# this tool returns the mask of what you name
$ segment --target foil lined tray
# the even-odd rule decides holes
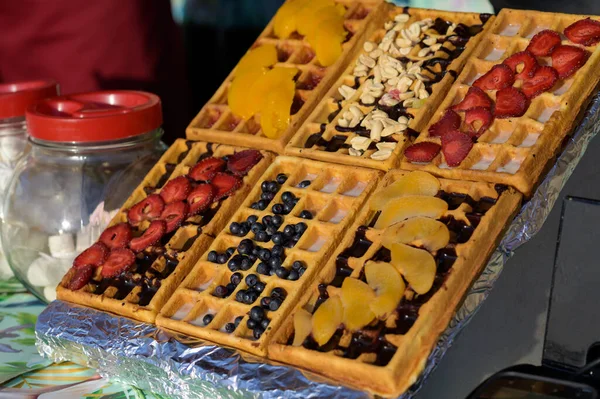
[[[262,363],[265,359],[259,359],[181,335],[171,334],[150,325],[56,300],[40,315],[36,326],[37,346],[40,353],[54,361],[71,361],[96,368],[101,375],[118,382],[129,384],[158,393],[180,398],[323,398],[340,397],[356,399],[370,397],[366,393],[343,387],[314,375],[302,372],[290,366]],[[534,236],[542,227],[562,189],[583,155],[590,141],[600,131],[600,96],[596,94],[563,151],[529,202],[525,204],[510,226],[480,277],[474,284],[461,307],[429,356],[426,367],[418,381],[400,399],[410,399],[423,385],[459,333],[468,323],[486,298],[506,263],[516,249]]]

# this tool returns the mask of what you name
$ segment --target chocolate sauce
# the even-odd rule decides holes
[[[479,16],[480,20],[482,23],[483,24],[487,23],[487,22],[493,15],[494,14],[486,13],[481,13]]]
[[[165,172],[160,178],[155,187],[156,188],[161,188],[167,181],[170,177],[174,170],[177,165],[172,163],[169,163],[165,164]]]
[[[508,190],[508,186],[503,184],[496,184],[494,187],[495,190],[499,196],[505,191]]]
[[[394,106],[388,106],[377,104],[376,109],[380,110],[386,113],[389,118],[396,120],[403,115],[409,119],[413,119],[414,117],[412,114],[408,113],[404,107],[400,103]]]
[[[327,285],[325,284],[319,284],[318,288],[319,294],[319,296],[315,304],[314,311],[316,311],[321,304],[330,297],[329,296],[327,289]]]
[[[340,287],[344,279],[352,274],[353,270],[348,263],[349,258],[362,258],[373,243],[373,242],[367,239],[365,235],[368,228],[365,226],[360,226],[357,231],[352,244],[338,255],[336,259],[336,274],[330,285],[337,287]]]
[[[331,152],[335,152],[342,148],[350,148],[350,144],[345,144],[347,137],[343,135],[335,135],[329,140],[323,138],[323,133],[313,133],[307,140],[305,144],[305,148],[311,148],[314,146],[323,147],[324,151]]]
[[[191,141],[187,141],[185,142],[186,146],[186,150],[179,154],[179,155],[177,159],[177,163],[180,163],[185,159],[189,152],[190,151],[192,142]]]
[[[369,228],[373,228],[375,225],[381,213],[381,211],[377,211],[370,222],[368,226]]]
[[[359,88],[361,83],[360,82],[360,77],[356,76],[354,79],[354,83],[353,87],[354,89],[358,89]]]
[[[295,95],[293,99],[293,103],[292,103],[290,111],[290,115],[294,115],[298,113],[304,104],[305,102],[300,96],[296,95]]]
[[[447,216],[440,219],[442,223],[446,224],[450,232],[450,243],[455,244],[460,244],[465,243],[469,240],[472,235],[474,231],[474,227],[465,223],[464,221],[455,219],[453,216]]]

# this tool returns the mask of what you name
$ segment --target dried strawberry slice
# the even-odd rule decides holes
[[[219,173],[212,179],[211,184],[215,187],[216,191],[214,199],[219,200],[225,197],[230,195],[241,186],[242,180],[240,177],[226,174],[224,173]]]
[[[501,119],[503,118],[518,117],[522,116],[526,111],[529,105],[529,102],[527,98],[522,92],[515,88],[510,87],[498,91],[496,94],[495,117]]]
[[[189,214],[192,215],[202,212],[209,207],[213,201],[215,192],[215,188],[210,184],[200,184],[194,188],[188,196],[187,201],[189,205]]]
[[[548,56],[553,52],[554,48],[561,44],[561,39],[560,35],[556,32],[552,30],[547,29],[541,31],[534,35],[526,49],[526,50],[531,52],[534,56],[543,57]]]
[[[515,79],[525,79],[532,76],[535,72],[539,65],[534,55],[530,51],[525,50],[514,54],[502,62],[511,68],[515,74]]]
[[[587,18],[578,21],[565,28],[564,33],[567,38],[573,42],[579,44],[586,46],[591,46],[599,42],[600,42],[600,22],[596,20],[592,20],[591,18]]]
[[[114,226],[108,228],[100,235],[99,241],[105,245],[110,249],[123,248],[127,246],[132,237],[132,232],[129,224],[125,223],[121,223]]]
[[[111,278],[116,277],[131,267],[135,262],[135,255],[130,249],[122,248],[111,250],[111,252],[105,262],[102,266],[101,273],[102,277],[107,278]]]
[[[420,142],[410,146],[406,148],[404,154],[409,161],[414,162],[430,162],[436,157],[439,152],[441,147],[437,144],[432,142]]]
[[[493,121],[494,117],[490,110],[486,108],[478,107],[466,111],[465,116],[465,122],[469,128],[469,135],[474,138],[478,138],[489,128]],[[479,128],[476,127],[475,122],[480,122]]]
[[[187,203],[183,201],[179,201],[167,205],[161,215],[161,219],[165,221],[166,225],[166,229],[165,233],[169,233],[177,229],[182,223],[187,216],[189,207]]]
[[[456,130],[455,131],[449,132],[442,137],[442,147],[441,149],[447,164],[452,167],[459,165],[467,156],[473,146],[473,141],[468,135],[460,131]]]
[[[101,265],[105,260],[109,252],[109,250],[106,245],[100,242],[97,242],[90,247],[85,250],[79,255],[74,259],[73,266],[76,268],[81,268],[88,265],[94,266],[96,267]]]
[[[542,66],[536,70],[536,72],[533,77],[524,80],[521,90],[528,99],[532,99],[544,92],[552,88],[558,79],[558,72],[554,68],[547,66]]]
[[[149,226],[140,237],[134,238],[130,241],[129,247],[132,251],[136,252],[140,252],[149,247],[157,243],[162,237],[165,233],[166,229],[166,225],[165,221],[161,220],[156,220],[151,222]]]
[[[585,64],[590,55],[588,51],[578,47],[566,45],[560,45],[551,53],[552,63],[552,67],[558,72],[559,78],[564,79],[569,77]]]
[[[83,266],[79,268],[74,266],[74,273],[67,285],[67,289],[74,291],[78,290],[84,287],[91,279],[94,273],[95,267],[89,264]]]
[[[457,111],[465,111],[472,108],[478,107],[491,108],[493,104],[492,100],[489,97],[484,91],[477,87],[470,87],[464,99],[459,103],[451,107],[452,110]]]
[[[138,225],[142,220],[152,220],[158,218],[164,209],[165,203],[162,197],[157,194],[152,194],[147,197],[136,204],[129,209],[127,216],[129,223],[134,226]]]
[[[477,79],[472,85],[483,90],[497,90],[514,85],[515,77],[512,69],[508,66],[504,64],[499,64],[493,66],[489,71]]]
[[[444,112],[442,117],[435,123],[429,127],[429,135],[432,137],[440,137],[447,131],[454,130],[459,128],[461,124],[461,118],[457,113],[450,109],[449,109]]]
[[[233,174],[242,176],[246,175],[251,168],[255,165],[261,160],[263,156],[259,151],[250,149],[248,150],[240,151],[228,157],[227,166],[228,170],[232,172]]]
[[[167,182],[165,186],[160,190],[160,195],[166,203],[164,204],[169,204],[174,202],[179,201],[185,200],[191,189],[191,185],[189,179],[185,176],[180,176]]]
[[[226,163],[223,159],[211,157],[202,160],[192,167],[189,171],[188,176],[192,179],[196,181],[210,181],[214,177],[217,172],[224,170]]]

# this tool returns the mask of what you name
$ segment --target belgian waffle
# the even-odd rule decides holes
[[[566,80],[559,79],[553,88],[533,99],[525,115],[506,119],[496,119],[486,132],[477,140],[466,159],[456,167],[449,167],[440,154],[429,163],[423,164],[412,163],[403,157],[401,164],[401,169],[422,169],[437,175],[450,178],[494,182],[513,186],[527,195],[531,195],[542,175],[560,150],[566,138],[571,132],[595,87],[600,77],[598,66],[600,58],[600,49],[597,45],[585,48],[592,53],[585,65]],[[429,141],[440,143],[439,138],[430,137],[428,127],[438,121],[445,110],[462,99],[474,81],[492,67],[514,54],[525,49],[534,35],[544,29],[551,29],[561,34],[562,43],[582,47],[571,42],[562,35],[564,28],[587,16],[503,9],[494,22],[489,34],[485,36],[427,127],[422,130],[415,142]],[[548,56],[541,62],[551,66],[551,61]]]
[[[326,68],[322,67],[316,59],[314,51],[305,39],[296,32],[288,39],[277,38],[274,33],[273,20],[268,25],[251,48],[267,44],[276,45],[278,50],[278,62],[275,66],[298,68],[300,72],[296,82],[296,92],[291,112],[292,116],[288,128],[276,139],[267,138],[260,129],[259,114],[246,121],[232,113],[227,104],[227,93],[235,74],[235,68],[217,91],[190,124],[187,130],[187,138],[194,140],[203,140],[267,150],[283,153],[284,148],[291,137],[321,99],[323,94],[335,80],[348,61],[358,49],[371,25],[371,21],[380,11],[382,0],[335,0],[347,8],[344,25],[349,34],[350,39],[343,44],[343,51],[336,63]]]
[[[376,320],[353,334],[341,327],[326,344],[321,347],[309,336],[301,346],[292,346],[294,331],[293,317],[288,317],[274,336],[268,351],[270,358],[309,370],[342,383],[383,396],[398,396],[415,382],[439,336],[443,332],[472,282],[480,272],[500,239],[503,231],[520,205],[521,195],[512,189],[481,183],[440,179],[440,190],[436,196],[448,203],[448,209],[438,220],[447,225],[450,232],[450,243],[433,254],[438,265],[432,288],[423,295],[416,295],[409,285],[396,309],[383,321]],[[390,262],[390,250],[382,245],[383,231],[373,227],[381,213],[369,208],[376,194],[373,194],[314,283],[292,311],[291,316],[303,309],[313,314],[316,304],[340,294],[342,283],[349,277],[365,279],[364,265],[370,260]],[[391,170],[382,180],[375,193],[409,172]]]
[[[199,257],[213,241],[214,237],[225,225],[228,219],[244,200],[256,181],[274,158],[267,152],[262,152],[263,157],[249,172],[244,178],[242,186],[232,195],[214,203],[204,212],[187,218],[181,226],[173,232],[165,235],[158,244],[137,255],[134,271],[110,279],[104,278],[97,273],[90,282],[82,289],[74,291],[66,288],[74,272],[72,268],[64,277],[57,289],[57,295],[59,299],[100,309],[147,322],[154,322],[156,315]],[[179,138],[167,151],[135,190],[111,222],[110,227],[127,221],[127,210],[150,194],[157,192],[169,181],[177,177],[188,173],[190,167],[200,160],[209,157],[223,157],[241,150],[240,148],[200,142],[191,142]],[[138,228],[142,231],[148,227],[147,221]]]
[[[272,333],[285,318],[297,298],[316,275],[337,245],[336,239],[353,221],[359,209],[379,180],[379,171],[328,164],[315,161],[280,156],[271,165],[231,220],[230,227],[219,234],[209,249],[199,260],[157,318],[157,325],[193,336],[262,356],[266,355],[266,346]],[[242,236],[232,234],[232,225],[243,222],[254,214],[259,222],[266,216],[275,214],[273,206],[282,203],[285,193],[292,193],[298,200],[289,214],[282,216],[283,221],[278,228],[280,235],[286,226],[306,223],[306,228],[294,245],[286,245],[281,265],[289,270],[296,260],[304,263],[305,270],[297,280],[283,279],[279,274],[267,275],[261,273],[261,259],[254,261],[245,270],[235,271],[242,275],[241,281],[229,291],[225,298],[218,297],[217,288],[233,283],[230,262],[241,253],[241,242],[250,238],[254,244],[274,251],[273,235],[265,241],[257,241],[257,235],[251,232]],[[272,298],[272,289],[284,289],[285,298],[278,309],[266,311],[266,316],[270,321],[264,332],[258,338],[254,338],[254,331],[248,328],[249,313],[267,297]],[[254,205],[261,197],[262,185],[274,181],[281,173],[287,177],[265,210],[253,209]],[[248,288],[246,277],[251,274],[256,275],[265,286],[260,296],[250,304],[237,301]],[[233,248],[221,265],[209,260],[211,253],[225,254],[229,248]],[[232,333],[226,332],[227,324],[236,322],[235,329]],[[301,218],[305,210],[313,215],[312,219]],[[211,321],[205,325],[204,319],[208,314]]]
[[[385,12],[377,22],[378,29],[365,44],[362,52],[353,60],[290,142],[286,148],[286,154],[351,165],[356,165],[388,171],[398,165],[401,153],[408,136],[422,129],[440,104],[471,53],[492,24],[493,17],[471,13],[459,13],[415,8],[405,9],[387,3]],[[374,127],[365,125],[365,119],[377,109],[390,119],[387,124],[394,133],[377,139]],[[355,128],[342,120],[354,108],[360,110]],[[416,95],[405,100],[386,98],[392,90],[401,91],[401,96]],[[407,39],[414,24],[421,24],[411,41]],[[390,67],[398,71],[389,76],[381,72]],[[377,82],[385,85],[380,90],[374,89]],[[386,56],[393,58],[395,63],[390,63]],[[419,106],[415,105],[414,99],[419,99]],[[401,118],[408,123],[399,123]]]

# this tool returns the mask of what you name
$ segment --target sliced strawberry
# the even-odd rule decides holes
[[[447,109],[444,113],[442,117],[435,123],[429,127],[429,135],[432,137],[440,137],[447,131],[454,130],[459,128],[461,124],[461,119],[459,115],[451,109]]]
[[[185,176],[180,176],[167,182],[165,186],[160,190],[160,195],[166,203],[164,204],[169,204],[173,202],[185,200],[191,189],[191,185],[189,179]]]
[[[219,173],[212,179],[211,184],[215,187],[216,191],[214,199],[219,200],[225,197],[230,195],[241,186],[242,181],[241,177],[229,175],[224,173]]]
[[[484,91],[477,87],[470,87],[464,99],[459,103],[451,107],[452,110],[457,111],[465,111],[472,108],[478,107],[491,108],[493,104],[492,100],[489,97]]]
[[[410,146],[406,148],[404,154],[409,161],[414,162],[428,162],[432,161],[439,152],[441,147],[437,144],[432,142],[420,142]]]
[[[116,277],[127,270],[134,264],[136,259],[135,254],[130,250],[125,248],[121,248],[112,250],[109,255],[102,267],[101,272],[102,277],[107,278],[111,278]]]
[[[169,233],[177,229],[182,223],[187,216],[189,207],[187,203],[183,201],[179,201],[167,205],[161,215],[161,219],[165,221],[166,225],[166,233]]]
[[[109,250],[106,245],[100,242],[97,242],[90,247],[84,251],[74,259],[73,266],[76,268],[81,268],[88,265],[94,266],[96,267],[101,265],[105,260],[109,252]]]
[[[478,138],[489,128],[493,121],[494,117],[489,109],[480,107],[476,107],[465,112],[465,122],[469,128],[469,135],[474,138]],[[479,127],[478,129],[474,122],[479,122]]]
[[[532,76],[535,72],[539,65],[534,55],[530,51],[525,50],[514,54],[502,62],[511,68],[515,74],[515,79],[525,79]]]
[[[223,159],[211,157],[202,160],[192,167],[189,171],[188,176],[192,179],[196,181],[209,181],[213,178],[216,173],[224,170],[226,163]]]
[[[533,77],[524,80],[521,89],[523,93],[528,99],[532,99],[544,92],[552,88],[558,79],[558,72],[554,68],[547,66],[541,66],[536,71]]]
[[[514,85],[515,77],[512,69],[508,66],[504,64],[499,64],[493,66],[489,71],[477,79],[472,85],[483,90],[497,90]]]
[[[127,246],[132,237],[132,232],[129,224],[125,223],[121,223],[114,226],[108,228],[100,235],[99,241],[105,245],[110,249],[123,248]]]
[[[469,136],[462,132],[455,130],[456,131],[449,132],[442,137],[442,147],[441,149],[447,164],[452,167],[459,165],[467,156],[473,146],[473,141]]]
[[[165,221],[161,220],[156,220],[151,222],[149,226],[140,237],[134,238],[130,241],[129,247],[132,251],[136,252],[140,252],[149,247],[157,243],[162,237],[165,233],[166,229],[166,225]]]
[[[600,42],[600,22],[596,20],[592,20],[591,18],[587,18],[578,21],[565,28],[564,33],[567,38],[573,42],[579,44],[586,46],[591,46],[599,42]]]
[[[564,79],[569,77],[585,64],[590,55],[588,51],[578,47],[566,45],[560,45],[554,49],[551,55],[552,59],[552,67],[558,72],[559,78]]]
[[[188,196],[187,200],[189,207],[189,214],[192,215],[202,212],[213,202],[214,196],[216,189],[210,184],[200,184],[195,188],[194,188]]]
[[[527,98],[522,92],[515,88],[510,87],[498,91],[496,94],[495,117],[501,119],[503,118],[518,117],[522,116],[526,111],[529,105],[529,102]]]
[[[95,267],[89,264],[83,266],[79,268],[74,266],[75,271],[69,282],[67,286],[68,289],[74,291],[78,290],[84,287],[91,279],[94,273]]]
[[[534,56],[543,57],[548,56],[553,52],[554,48],[561,44],[561,39],[560,35],[556,32],[552,30],[547,29],[541,31],[534,35],[526,49],[526,50],[531,52]]]
[[[259,151],[250,149],[248,150],[240,151],[228,157],[227,166],[228,170],[234,174],[243,176],[247,174],[253,166],[257,164],[261,160],[263,156]]]
[[[164,209],[165,203],[162,197],[157,194],[151,194],[130,208],[127,214],[128,221],[131,225],[136,226],[143,220],[152,220],[158,218]]]

